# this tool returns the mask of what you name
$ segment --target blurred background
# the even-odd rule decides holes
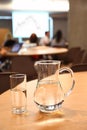
[[[58,29],[61,29],[65,38],[68,42],[69,43],[69,47],[78,46],[79,46],[84,49],[87,49],[87,37],[86,39],[87,31],[87,0],[75,0],[77,1],[71,0],[29,0],[23,1],[25,0],[0,0],[0,43],[1,45],[4,39],[4,36],[7,31],[10,31],[15,39],[21,40],[22,39],[27,39],[30,35],[30,34],[33,30],[34,27],[34,29],[38,36],[38,37],[42,37],[44,34],[45,29],[46,31],[49,30],[50,32],[50,37],[52,38],[55,33]],[[41,21],[42,17],[44,19]],[[38,29],[39,31],[39,32],[37,31]]]

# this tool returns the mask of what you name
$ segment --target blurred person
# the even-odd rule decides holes
[[[36,43],[38,46],[38,38],[36,34],[34,33],[32,33],[29,39],[30,43]]]
[[[51,46],[54,47],[68,47],[68,44],[66,40],[64,39],[63,34],[61,30],[58,30],[54,36],[51,42]]]
[[[16,40],[14,40],[11,33],[10,32],[6,34],[4,44],[3,42],[3,47],[6,47],[11,48],[16,42]]]
[[[38,43],[38,38],[36,34],[34,33],[32,33],[29,39],[30,43],[34,45],[35,43],[37,47]],[[39,60],[39,55],[34,55],[31,57],[35,59],[35,60]]]
[[[46,30],[45,35],[44,37],[40,39],[39,45],[47,45],[45,46],[50,45],[50,33],[51,32],[47,31]]]
[[[9,69],[10,67],[11,60],[10,62],[9,57],[6,56],[9,51],[11,51],[12,47],[15,45],[16,41],[17,40],[14,40],[11,33],[10,32],[6,34],[4,42],[1,48],[0,49],[0,70],[5,71]]]
[[[29,50],[29,48],[30,48],[38,46],[38,38],[36,34],[34,33],[32,33],[27,41],[29,42],[24,42],[22,46],[22,47],[18,53],[19,54],[27,54]],[[39,59],[39,56],[37,55],[32,55],[31,57],[34,59]]]
[[[40,39],[39,45],[46,46],[50,46],[51,41],[50,38],[50,33],[51,32],[47,31],[46,30],[45,35],[44,37]],[[43,59],[47,60],[51,60],[52,59],[51,55],[43,55]]]
[[[7,47],[3,47],[1,48],[0,49],[0,72],[7,71],[10,69],[11,62],[8,56],[6,56],[8,52],[8,51]]]
[[[34,33],[32,33],[26,42],[25,40],[22,47],[26,47],[24,48],[36,46],[38,45],[38,38],[36,34]],[[32,43],[32,44],[31,45],[31,43]]]

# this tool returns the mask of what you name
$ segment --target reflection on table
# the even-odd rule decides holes
[[[7,55],[11,55],[9,56],[14,55],[44,55],[48,54],[46,55],[51,54],[56,54],[65,53],[69,50],[66,48],[56,48],[45,46],[38,46],[34,47],[31,47],[19,49],[21,50],[17,53],[8,52]]]
[[[54,130],[87,130],[87,92],[87,72],[77,72],[79,73],[74,73],[75,83],[76,81],[75,87],[73,91],[70,96],[66,98],[60,111],[60,112],[52,114],[45,114],[40,112],[33,101],[33,95],[36,87],[37,81],[38,80],[34,80],[27,83],[28,97],[27,103],[28,107],[27,106],[28,111],[26,114],[22,115],[15,115],[11,113],[11,95],[10,90],[9,90],[1,95],[0,96],[0,130],[38,130],[49,130],[47,129]],[[68,81],[66,78],[66,76],[62,76],[63,82],[65,85],[69,82]]]

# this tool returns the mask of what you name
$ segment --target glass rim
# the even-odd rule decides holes
[[[26,74],[23,74],[20,73],[16,74],[12,74],[11,73],[10,78],[21,78],[26,77]]]
[[[39,60],[41,61],[36,61],[37,64],[60,64],[62,62],[59,60]]]

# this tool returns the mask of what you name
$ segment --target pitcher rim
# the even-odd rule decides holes
[[[62,62],[59,60],[39,60],[41,61],[36,61],[36,63],[41,64],[52,64],[52,63],[56,64],[60,64]]]

